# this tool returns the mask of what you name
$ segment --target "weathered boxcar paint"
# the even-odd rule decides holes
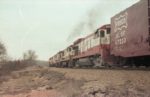
[[[123,11],[116,15],[117,16],[112,17],[111,22],[111,54],[115,55],[116,56],[127,57],[142,56],[146,55],[150,55],[150,18],[150,5],[149,0],[141,0],[141,1],[137,3]]]

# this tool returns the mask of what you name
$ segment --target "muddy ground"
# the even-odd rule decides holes
[[[27,66],[29,67],[24,67],[19,69],[8,71],[10,70],[3,70],[3,72],[0,72],[0,97],[150,97],[150,71],[127,70],[110,70],[84,69],[74,69],[54,68],[50,68],[46,66]],[[3,73],[6,72],[7,74]]]

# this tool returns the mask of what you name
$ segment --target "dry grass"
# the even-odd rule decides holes
[[[6,95],[1,97],[23,97],[25,97],[21,95],[31,95],[28,97],[36,97],[39,93],[39,95],[45,93],[46,95],[50,95],[54,94],[59,97],[149,97],[150,95],[150,71],[146,71],[118,70],[98,70],[92,69],[94,70],[86,69],[73,69],[55,68],[51,68],[43,66],[30,66],[23,69],[18,69],[13,71],[8,75],[4,75],[8,80],[3,81],[0,85],[0,95]],[[54,95],[53,96],[43,96],[45,97],[55,97]],[[61,96],[59,96],[56,94],[61,94]],[[15,96],[12,96],[12,94],[15,94]],[[17,96],[20,95],[22,96]],[[24,96],[27,97],[29,96]]]

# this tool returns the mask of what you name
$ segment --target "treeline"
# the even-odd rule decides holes
[[[4,45],[5,44],[0,41],[0,67],[3,65],[10,65],[14,67],[16,67],[14,65],[18,66],[19,65],[26,65],[24,64],[28,65],[32,65],[36,64],[36,60],[38,56],[37,56],[35,51],[33,50],[28,50],[22,54],[22,58],[21,59],[17,59],[17,61],[15,58],[15,60],[8,55],[6,46]]]

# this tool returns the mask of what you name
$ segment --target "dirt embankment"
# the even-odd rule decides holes
[[[104,70],[76,69],[69,69],[57,68],[53,68],[38,66],[30,66],[32,67],[25,68],[22,70],[16,70],[7,75],[7,80],[3,81],[0,85],[0,97],[150,97],[150,71],[141,71],[113,70]]]
[[[81,92],[82,97],[150,97],[150,71],[146,71],[130,70],[110,70],[100,69],[96,70],[86,69],[67,69],[51,68],[52,71],[57,71],[57,72],[65,74],[66,79],[67,78],[71,78],[75,80],[84,80],[84,83],[82,87],[81,86],[82,94]]]
[[[66,78],[63,73],[61,73],[54,71],[48,70],[50,69],[46,67],[36,66],[32,66],[34,67],[29,67],[23,70],[14,71],[10,73],[11,74],[6,76],[8,76],[7,82],[6,80],[1,83],[0,86],[0,97],[67,97],[65,96],[70,97],[75,94],[79,94],[81,91],[80,92],[80,87],[82,86],[84,81],[80,80],[73,80],[75,79]],[[47,96],[44,96],[45,95]]]

